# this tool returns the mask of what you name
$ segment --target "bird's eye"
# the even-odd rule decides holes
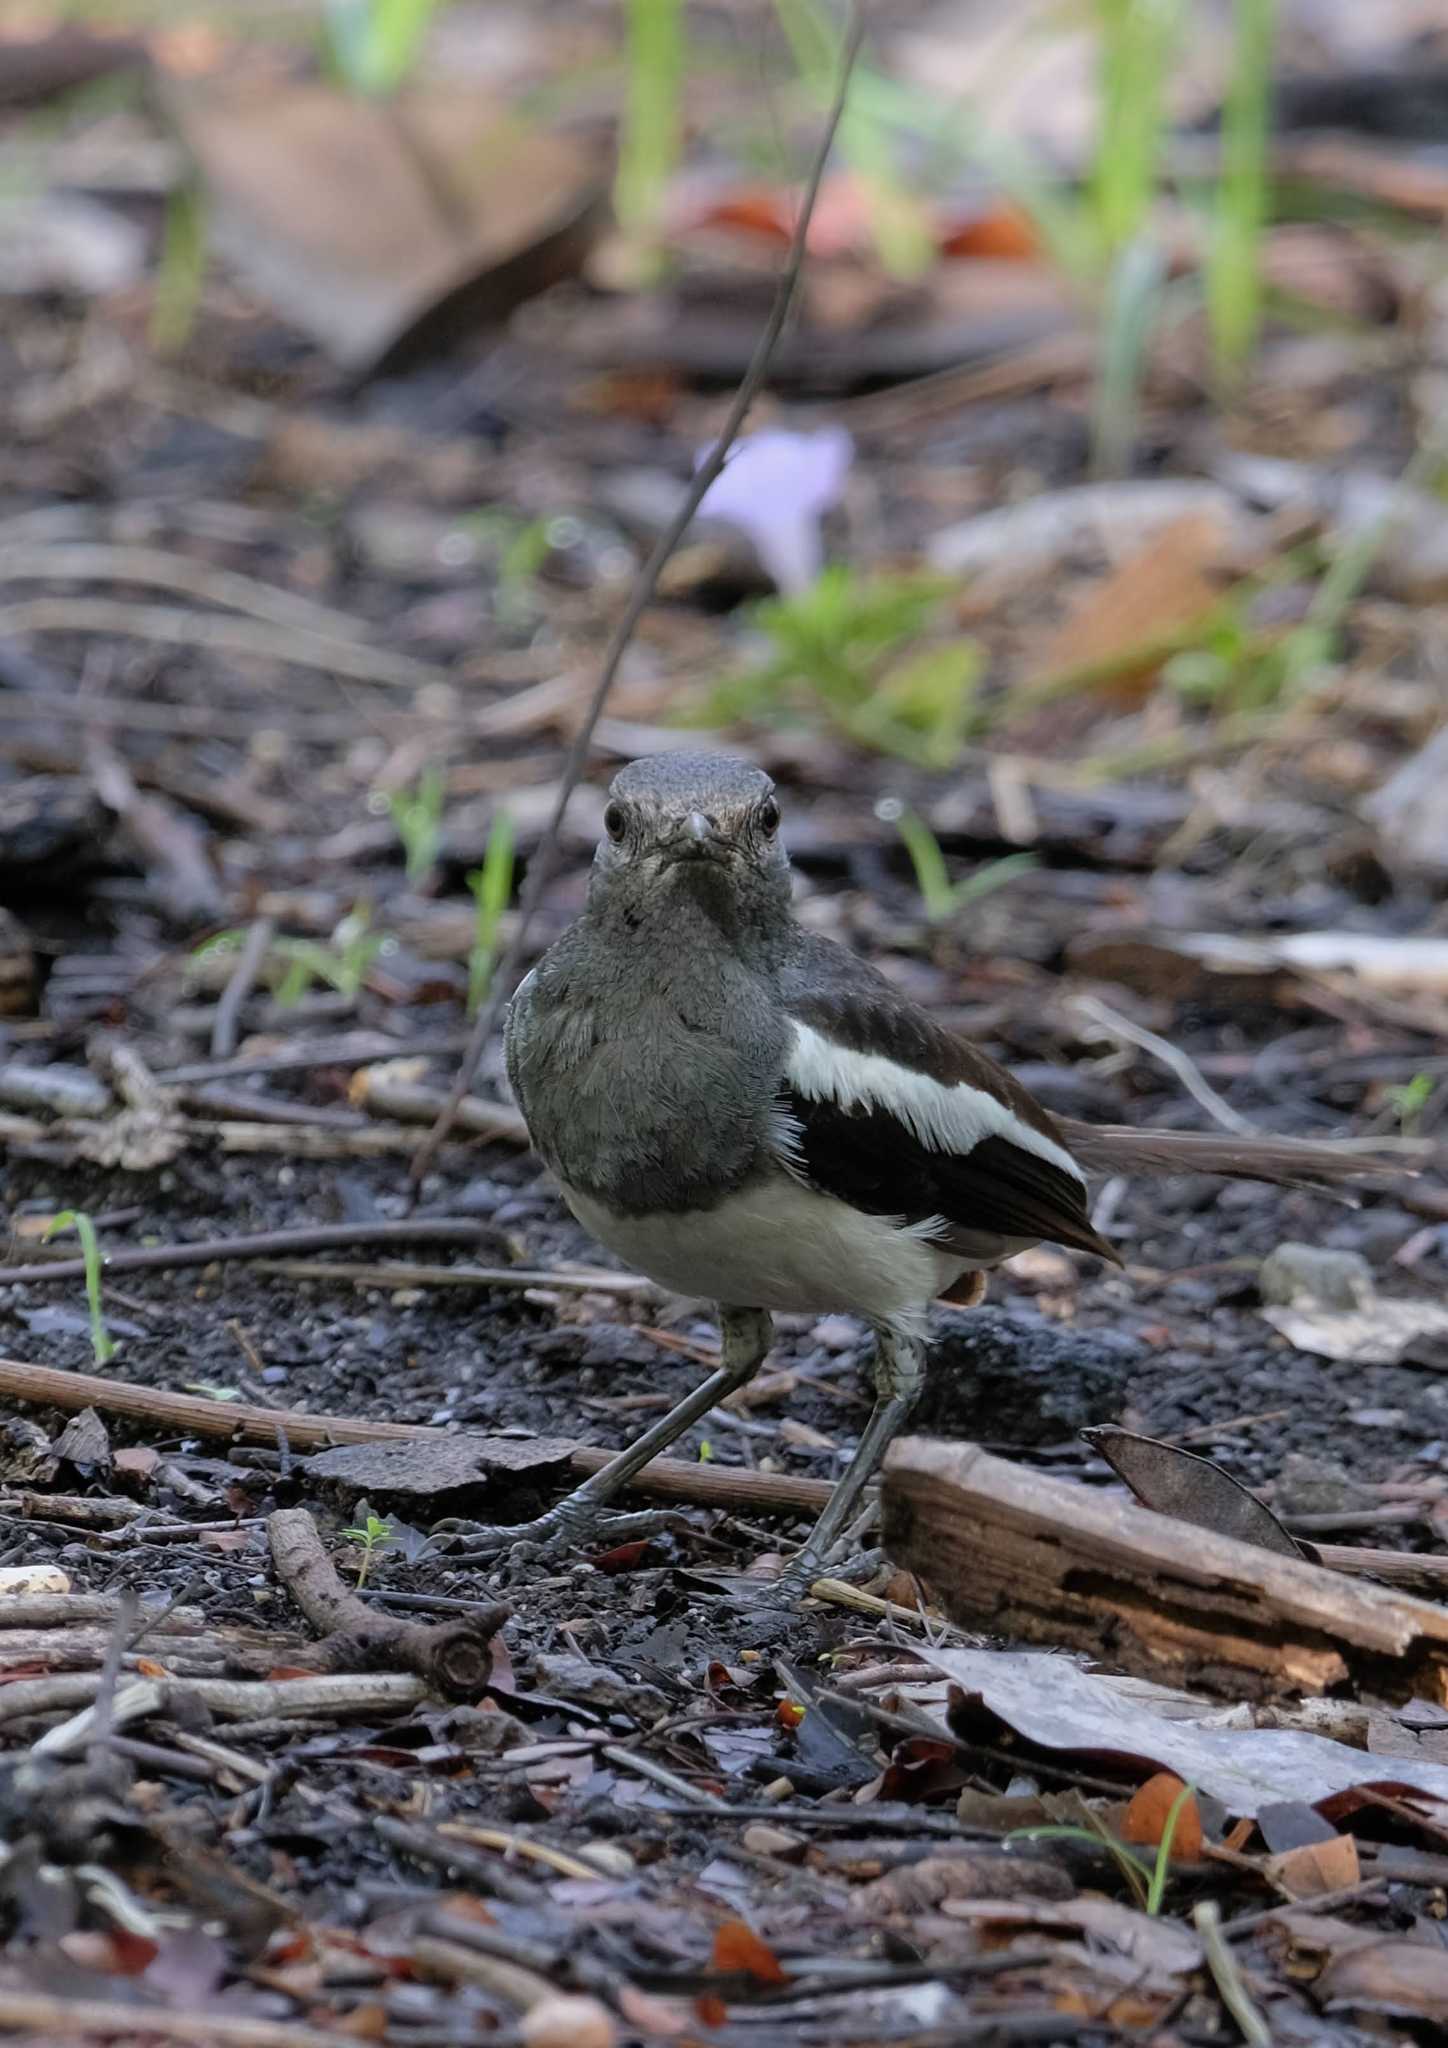
[[[757,808],[756,817],[758,828],[765,837],[772,837],[778,830],[780,823],[780,813],[778,805],[773,797],[764,799]]]
[[[609,838],[617,843],[625,837],[628,826],[628,808],[616,798],[607,804],[603,817],[604,828]]]

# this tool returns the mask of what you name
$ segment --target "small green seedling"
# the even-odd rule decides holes
[[[198,313],[209,261],[208,207],[199,183],[187,179],[175,186],[167,200],[162,229],[162,246],[154,284],[148,337],[152,352],[161,357],[177,354],[189,342]]]
[[[950,880],[940,844],[928,823],[913,808],[889,797],[876,804],[876,816],[895,824],[911,860],[928,922],[943,923],[964,907],[1038,864],[1035,854],[1025,852],[1009,855],[982,866],[957,883]]]
[[[822,716],[855,742],[933,770],[953,766],[976,719],[976,692],[984,668],[979,644],[965,637],[934,638],[931,632],[955,583],[947,579],[916,575],[863,576],[845,565],[831,565],[804,591],[759,603],[752,616],[773,650],[755,667],[717,685],[699,708],[699,722],[718,726],[746,717],[785,725]]]
[[[89,1308],[91,1337],[94,1360],[99,1366],[109,1362],[118,1349],[106,1326],[101,1302],[101,1257],[93,1221],[88,1212],[68,1208],[51,1218],[45,1230],[43,1241],[47,1241],[58,1231],[73,1228],[79,1238],[84,1266],[84,1285]]]
[[[467,880],[475,905],[475,938],[470,952],[467,1006],[469,1015],[476,1013],[487,996],[497,962],[499,923],[511,897],[513,882],[515,833],[510,813],[500,810],[491,823],[482,867],[468,873]]]
[[[1007,1836],[1006,1841],[1075,1840],[1095,1848],[1104,1845],[1114,1857],[1139,1906],[1153,1918],[1160,1915],[1170,1874],[1171,1852],[1181,1814],[1194,1795],[1194,1786],[1184,1783],[1167,1814],[1155,1855],[1150,1861],[1112,1833],[1088,1807],[1086,1811],[1087,1825],[1058,1824],[1016,1830]]]
[[[441,827],[444,799],[444,775],[440,766],[433,764],[424,769],[413,789],[392,791],[384,800],[404,850],[406,879],[415,888],[427,877],[436,864],[441,844]]]
[[[1434,1093],[1435,1081],[1432,1075],[1420,1072],[1405,1083],[1392,1085],[1384,1090],[1384,1100],[1397,1119],[1403,1136],[1416,1136],[1420,1128],[1424,1112]]]
[[[1194,1798],[1194,1787],[1187,1782],[1175,1797],[1163,1827],[1152,1872],[1146,1903],[1146,1912],[1154,1917],[1160,1914],[1170,1873],[1170,1857],[1180,1818],[1189,1801]]]
[[[344,1530],[345,1537],[361,1547],[356,1583],[359,1593],[364,1586],[374,1555],[392,1543],[395,1533],[390,1521],[378,1517],[369,1510],[364,1525]]]
[[[357,905],[338,923],[327,942],[290,937],[276,939],[271,953],[288,964],[276,990],[276,1001],[285,1008],[299,1002],[316,980],[324,983],[352,1002],[362,989],[369,965],[390,943],[386,935],[370,929],[371,911],[367,905]]]

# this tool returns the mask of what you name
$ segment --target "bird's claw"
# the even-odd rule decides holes
[[[657,1510],[613,1515],[592,1513],[574,1514],[553,1510],[530,1522],[513,1525],[481,1525],[454,1518],[439,1524],[433,1533],[445,1539],[450,1556],[464,1558],[504,1557],[511,1564],[530,1564],[558,1558],[581,1542],[609,1546],[658,1533],[675,1519],[669,1511]]]

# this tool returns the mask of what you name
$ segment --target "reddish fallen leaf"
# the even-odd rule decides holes
[[[715,1930],[712,1953],[714,1968],[722,1972],[741,1972],[762,1983],[779,1984],[788,1981],[786,1973],[772,1949],[742,1920],[732,1919],[724,1922]]]
[[[617,1575],[636,1569],[651,1545],[651,1538],[641,1538],[617,1546],[605,1552],[595,1555],[590,1561],[595,1569],[606,1575]]]
[[[935,1740],[924,1735],[906,1738],[898,1745],[880,1781],[878,1795],[880,1799],[916,1804],[935,1798],[957,1794],[965,1783],[967,1776],[954,1743]]]
[[[102,1974],[130,1977],[140,1976],[151,1964],[160,1952],[158,1942],[118,1927],[105,1930],[76,1929],[60,1938],[59,1946],[72,1961]]]
[[[1155,1847],[1160,1846],[1172,1810],[1186,1788],[1180,1778],[1170,1772],[1161,1772],[1148,1779],[1133,1795],[1123,1820],[1122,1833],[1125,1841]],[[1169,1853],[1175,1861],[1193,1862],[1201,1860],[1203,1833],[1199,1809],[1194,1796],[1188,1796],[1178,1809]]]
[[[312,1931],[306,1927],[294,1930],[279,1929],[274,1933],[267,1947],[266,1958],[269,1963],[281,1964],[310,1953],[315,1945]],[[358,1937],[339,1929],[328,1929],[326,1937],[328,1943],[350,1952],[367,1953]]]
[[[1011,205],[1001,205],[956,223],[942,222],[938,237],[939,252],[943,257],[1000,260],[1036,260],[1042,253],[1040,239],[1027,215]]]
[[[141,1676],[153,1678],[163,1678],[171,1675],[168,1668],[162,1662],[146,1657],[138,1657],[136,1667],[137,1671]]]
[[[727,2022],[728,2014],[727,2004],[717,1994],[705,1991],[697,1995],[693,2001],[695,2015],[701,2023],[712,2028],[722,2027]]]
[[[316,1677],[316,1672],[300,1667],[277,1666],[270,1669],[267,1674],[269,1681],[280,1682]]]

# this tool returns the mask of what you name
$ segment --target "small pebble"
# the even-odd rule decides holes
[[[1263,1301],[1273,1305],[1288,1306],[1311,1302],[1328,1309],[1354,1310],[1369,1306],[1376,1291],[1371,1268],[1360,1252],[1288,1242],[1279,1245],[1262,1263],[1257,1284]]]
[[[526,2048],[615,2048],[617,2029],[613,2016],[601,2002],[592,1998],[559,1995],[541,2000],[524,2015],[519,2026],[519,2036]]]
[[[65,1595],[71,1591],[72,1582],[68,1574],[53,1564],[0,1567],[0,1596],[16,1597],[46,1595]]]

